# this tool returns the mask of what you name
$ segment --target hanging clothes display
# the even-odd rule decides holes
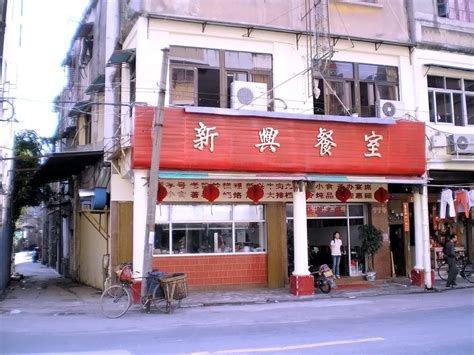
[[[453,198],[452,190],[448,189],[443,189],[441,193],[440,212],[440,216],[441,220],[446,218],[446,204],[450,205],[449,206],[449,216],[447,217],[454,217],[456,216],[454,203]]]
[[[474,207],[474,189],[471,189],[468,193],[468,194],[469,200],[468,198],[469,208],[470,208]]]
[[[467,190],[459,190],[455,192],[455,203],[454,201],[455,207],[455,209],[456,215],[459,211],[459,204],[461,204],[464,210],[464,211],[466,218],[469,218],[468,196],[468,194]]]

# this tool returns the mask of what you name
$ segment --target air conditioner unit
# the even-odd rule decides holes
[[[267,97],[267,84],[263,83],[248,82],[240,81],[233,81],[231,84],[231,108],[236,109],[241,109],[259,111],[267,111],[268,100]]]
[[[376,105],[376,109],[377,117],[384,118],[402,118],[405,116],[406,112],[404,108],[404,103],[400,101],[388,100],[377,100]]]
[[[448,154],[474,154],[474,134],[453,134],[448,137]]]

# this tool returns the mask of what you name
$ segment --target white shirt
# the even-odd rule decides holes
[[[331,255],[336,256],[341,256],[341,249],[342,243],[341,239],[335,239],[330,242],[331,251]]]

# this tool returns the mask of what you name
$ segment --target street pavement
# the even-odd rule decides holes
[[[0,301],[0,314],[37,313],[45,313],[55,315],[82,315],[99,312],[99,304],[101,291],[72,281],[59,275],[56,271],[41,264],[32,262],[30,253],[26,252],[17,253],[16,262],[16,272],[24,277],[19,280],[11,282],[10,287]],[[408,278],[401,278],[371,282],[362,282],[338,286],[328,294],[323,294],[317,291],[315,295],[309,296],[293,296],[287,288],[275,289],[258,289],[223,291],[190,291],[188,297],[183,300],[181,307],[186,308],[225,305],[236,305],[313,301],[321,299],[349,298],[349,299],[390,295],[417,294],[440,292],[449,292],[456,289],[473,288],[474,284],[469,283],[458,275],[456,288],[446,288],[443,280],[435,280],[434,290],[426,290],[421,287],[411,286]]]

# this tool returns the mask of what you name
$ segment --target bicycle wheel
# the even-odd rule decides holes
[[[157,310],[163,313],[169,313],[170,311],[168,305],[168,303],[164,297],[163,288],[159,285],[157,285],[154,289],[152,294],[153,300],[153,304]]]
[[[474,283],[474,278],[473,263],[471,262],[467,262],[469,263],[465,264],[461,272],[461,276],[471,283]]]
[[[113,285],[108,288],[102,293],[100,303],[102,312],[106,317],[111,318],[118,318],[122,316],[127,312],[131,305],[131,300],[130,291],[125,287],[121,285]]]
[[[449,267],[447,263],[448,262],[444,262],[438,267],[438,271],[437,271],[440,278],[445,281],[448,279],[448,273]]]
[[[321,279],[318,283],[318,288],[319,288],[321,292],[326,294],[330,292],[331,290],[331,286],[328,280],[329,279],[323,278],[325,279]]]

